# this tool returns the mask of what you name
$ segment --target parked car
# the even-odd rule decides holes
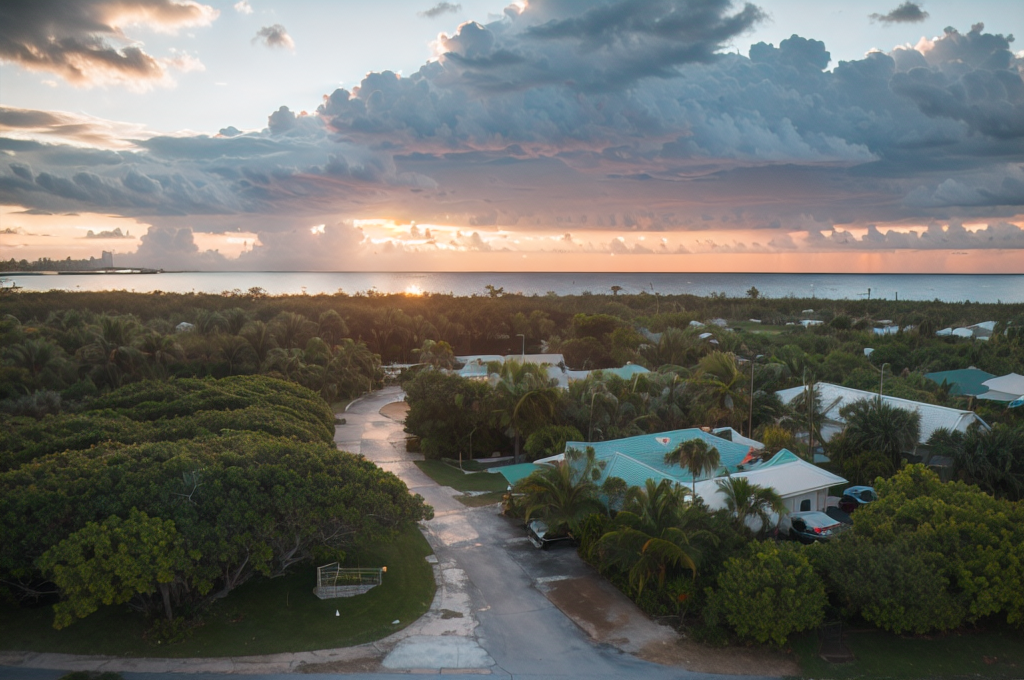
[[[817,511],[803,511],[784,515],[780,520],[778,528],[779,536],[801,541],[801,542],[807,544],[817,541],[821,542],[833,539],[847,529],[847,525],[840,522],[823,512]]]
[[[851,513],[862,506],[879,499],[876,492],[871,486],[853,486],[846,489],[839,501],[838,507],[846,513]]]
[[[527,536],[530,542],[538,549],[546,549],[552,545],[559,543],[573,543],[573,537],[567,533],[555,533],[550,531],[548,526],[543,520],[535,519],[528,522],[526,526]]]

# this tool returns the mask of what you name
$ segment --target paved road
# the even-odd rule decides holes
[[[318,652],[232,659],[189,660],[123,659],[61,655],[30,655],[18,658],[0,653],[0,680],[55,680],[71,668],[121,671],[126,680],[170,680],[188,672],[188,680],[222,678],[224,673],[267,680],[287,678],[304,663],[328,674],[349,671],[340,677],[367,680],[408,677],[408,673],[443,675],[481,674],[520,680],[574,678],[642,678],[646,680],[720,678],[724,676],[698,674],[641,661],[613,646],[594,642],[542,594],[547,584],[585,576],[591,571],[570,549],[534,550],[514,523],[500,516],[495,506],[470,509],[454,499],[454,491],[436,484],[413,464],[414,456],[405,452],[402,425],[379,414],[385,404],[402,399],[400,389],[388,388],[351,404],[335,434],[339,447],[363,456],[397,475],[436,509],[434,519],[422,525],[435,553],[438,590],[430,611],[423,618],[387,639],[359,647]],[[632,630],[637,646],[660,634],[653,626]],[[360,665],[344,666],[367,659],[380,668],[376,673],[359,673]]]
[[[336,440],[341,448],[358,453],[404,479],[413,492],[421,494],[435,509],[435,519],[424,523],[425,532],[445,573],[457,575],[471,610],[465,612],[466,625],[457,634],[465,638],[464,649],[478,651],[462,668],[490,669],[491,673],[519,678],[691,678],[708,677],[641,661],[611,646],[595,643],[543,595],[544,584],[591,574],[591,569],[570,549],[535,550],[514,522],[500,516],[496,506],[469,509],[454,499],[452,489],[438,486],[412,463],[416,456],[405,453],[402,426],[379,415],[380,408],[404,397],[397,388],[389,388],[353,404],[346,414],[347,424],[338,428]],[[413,669],[440,668],[431,662],[431,648],[439,638],[414,630],[406,641],[400,642],[384,661],[385,667]],[[668,635],[668,631],[639,630],[639,636]],[[650,640],[635,640],[637,647]]]

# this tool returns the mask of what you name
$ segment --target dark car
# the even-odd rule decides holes
[[[854,486],[846,489],[839,501],[838,507],[848,514],[865,505],[878,499],[878,495],[872,487],[866,486]]]
[[[528,522],[526,526],[527,536],[530,542],[538,549],[546,549],[552,545],[559,543],[565,543],[570,544],[574,541],[572,537],[569,533],[561,532],[556,533],[550,531],[548,525],[542,520],[535,519]]]
[[[807,544],[827,541],[836,537],[849,527],[823,512],[817,511],[806,511],[783,515],[779,525],[779,535]]]

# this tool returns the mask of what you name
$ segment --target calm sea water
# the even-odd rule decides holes
[[[340,273],[318,272],[186,272],[140,275],[118,274],[88,275],[30,275],[10,274],[3,277],[26,290],[51,290],[94,291],[113,290],[215,293],[259,287],[271,294],[363,293],[370,291],[385,293],[417,292],[451,294],[458,296],[487,295],[486,285],[525,295],[572,295],[584,293],[608,294],[613,286],[620,286],[623,293],[694,294],[702,297],[721,292],[730,297],[743,297],[752,285],[764,296],[772,298],[786,297],[840,299],[886,299],[1024,303],[1024,275],[761,274],[595,273]]]

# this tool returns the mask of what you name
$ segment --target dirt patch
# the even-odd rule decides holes
[[[800,667],[791,656],[764,648],[752,647],[736,647],[716,648],[686,639],[671,628],[655,624],[629,599],[603,578],[595,576],[568,579],[547,583],[542,588],[550,601],[598,642],[609,644],[651,662],[702,673],[766,676],[800,676]]]
[[[362,658],[310,664],[302,664],[295,668],[295,672],[306,674],[332,674],[375,673],[381,670],[381,660],[375,656]]]
[[[574,578],[550,583],[545,594],[554,605],[572,619],[592,637],[599,642],[611,642],[615,638],[621,638],[620,629],[629,622],[629,614],[614,607],[614,601],[605,590],[600,582],[586,578]]]
[[[637,655],[642,659],[663,665],[681,667],[691,672],[720,674],[768,676],[801,676],[801,669],[794,659],[788,655],[759,647],[712,647],[680,637],[673,641],[656,641],[643,648]]]
[[[379,412],[382,415],[397,422],[404,423],[404,422],[409,411],[409,404],[403,401],[388,404],[381,408]]]

